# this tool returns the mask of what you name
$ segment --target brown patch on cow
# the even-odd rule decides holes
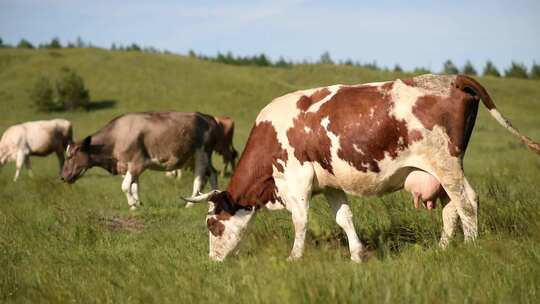
[[[328,130],[339,137],[340,145],[338,156],[360,171],[380,172],[378,161],[384,159],[387,154],[394,158],[412,142],[418,137],[409,137],[409,132],[405,121],[396,119],[390,114],[393,104],[389,94],[394,84],[390,82],[380,86],[359,86],[343,87],[328,101],[322,105],[317,112],[302,112],[295,118],[293,127],[286,132],[291,146],[295,148],[295,155],[301,163],[308,161],[318,163],[329,172],[333,173],[331,162],[331,141],[321,123],[327,117],[329,121]]]
[[[297,108],[301,110],[301,111],[305,111],[313,104],[323,99],[331,93],[327,88],[323,88],[318,90],[309,96],[303,95],[300,98],[297,102]]]
[[[468,140],[467,131],[465,133],[466,125],[474,124],[474,119],[470,120],[470,116],[475,118],[478,104],[478,100],[471,95],[464,92],[457,88],[452,87],[450,96],[446,97],[433,95],[428,95],[420,97],[417,101],[413,109],[413,113],[427,129],[432,130],[436,125],[442,127],[445,131],[449,138],[448,148],[451,156],[462,156],[467,145]],[[467,127],[472,133],[472,126]]]
[[[227,189],[226,200],[237,210],[241,208],[252,207],[260,208],[269,202],[279,201],[276,195],[276,188],[273,176],[273,167],[275,167],[281,172],[285,171],[283,165],[277,161],[287,162],[287,153],[281,146],[277,139],[277,133],[272,125],[270,121],[263,121],[253,127],[247,142],[246,147],[241,157]]]
[[[225,229],[225,225],[218,220],[214,218],[209,218],[207,221],[207,226],[210,232],[215,236],[221,236],[223,233]]]

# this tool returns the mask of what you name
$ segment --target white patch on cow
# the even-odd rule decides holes
[[[366,154],[355,144],[353,144],[353,146],[354,150],[362,155]]]
[[[219,221],[225,226],[222,236],[215,236],[209,231],[209,258],[216,261],[222,261],[236,246],[240,240],[244,229],[247,225],[255,212],[242,209],[236,212],[235,215],[226,220]],[[208,216],[207,220],[212,217],[214,216]]]
[[[403,137],[400,136],[398,139],[398,145],[402,146],[404,144],[404,140]]]
[[[344,85],[338,84],[339,85],[335,85],[331,86],[325,88],[331,92],[326,97],[310,106],[306,112],[317,112],[322,105],[334,97],[335,95]]]
[[[369,117],[372,118],[373,118],[375,111],[374,107],[373,109],[372,107],[369,112]]]
[[[311,129],[309,127],[305,126],[304,125],[304,130],[306,133],[310,133],[311,131]]]

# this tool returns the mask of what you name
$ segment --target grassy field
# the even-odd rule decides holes
[[[376,254],[369,262],[357,265],[349,261],[346,237],[335,223],[325,199],[316,196],[312,204],[305,256],[298,262],[285,262],[293,241],[292,223],[287,211],[261,212],[250,225],[237,253],[223,263],[209,262],[204,205],[185,210],[178,197],[190,194],[192,175],[188,172],[180,181],[167,178],[161,173],[147,171],[141,178],[141,194],[145,207],[131,213],[120,189],[121,179],[94,168],[74,185],[65,185],[58,179],[56,157],[32,158],[35,178],[29,178],[25,170],[17,183],[12,183],[14,163],[0,170],[0,302],[34,303],[39,302],[110,302],[179,303],[202,302],[223,303],[282,302],[455,303],[538,303],[540,299],[540,158],[527,150],[493,120],[482,105],[465,161],[466,174],[480,197],[479,225],[480,237],[476,244],[464,244],[460,236],[445,252],[436,245],[442,228],[440,207],[431,212],[413,209],[410,196],[400,192],[378,198],[351,198],[355,224],[362,239]],[[81,139],[109,121],[113,116],[130,111],[161,110],[197,111],[232,116],[237,122],[235,146],[241,151],[258,111],[274,97],[293,90],[335,83],[356,83],[387,80],[407,75],[372,71],[359,68],[309,65],[287,69],[226,66],[179,56],[120,52],[86,49],[65,50],[0,50],[0,131],[17,122],[64,116],[74,122],[76,139]],[[54,76],[63,65],[73,68],[85,79],[95,106],[89,112],[39,113],[31,105],[27,92],[39,75]],[[540,141],[540,81],[480,78],[501,110],[521,131]],[[228,179],[219,179],[220,188],[226,188]],[[221,168],[220,159],[215,158],[215,167]]]

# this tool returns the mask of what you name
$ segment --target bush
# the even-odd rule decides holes
[[[58,107],[54,100],[54,95],[52,86],[48,78],[44,77],[45,76],[40,76],[35,82],[30,92],[30,98],[35,106],[41,111],[49,111],[54,110]]]
[[[322,54],[321,54],[319,62],[321,64],[330,64],[330,65],[334,64],[333,60],[332,60],[329,52],[327,51]]]
[[[32,49],[35,47],[30,42],[25,39],[20,39],[22,40],[18,43],[17,48],[21,48]]]
[[[85,87],[83,80],[76,72],[68,68],[64,67],[61,71],[61,77],[57,80],[56,85],[57,94],[58,98],[57,103],[65,110],[70,110],[78,108],[84,108],[88,107],[90,100],[89,92]]]
[[[540,79],[540,65],[536,63],[533,63],[532,68],[531,66],[530,77],[532,79]]]
[[[443,68],[443,73],[446,74],[458,74],[459,72],[458,68],[455,66],[451,60],[448,60],[444,63]]]
[[[485,65],[483,72],[483,75],[486,76],[500,77],[501,75],[498,70],[492,62],[488,60],[486,63],[486,67]]]
[[[522,78],[526,79],[527,77],[528,79],[527,69],[524,64],[513,62],[512,63],[509,69],[505,70],[505,77]]]
[[[477,75],[477,71],[476,70],[472,64],[468,59],[464,66],[462,70],[462,73],[468,75],[476,76]]]
[[[402,67],[398,64],[397,63],[394,67],[393,72],[398,73],[402,73],[403,71]]]

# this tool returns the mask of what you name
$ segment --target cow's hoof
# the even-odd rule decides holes
[[[130,206],[130,210],[133,211],[137,210],[138,209],[137,206]]]

